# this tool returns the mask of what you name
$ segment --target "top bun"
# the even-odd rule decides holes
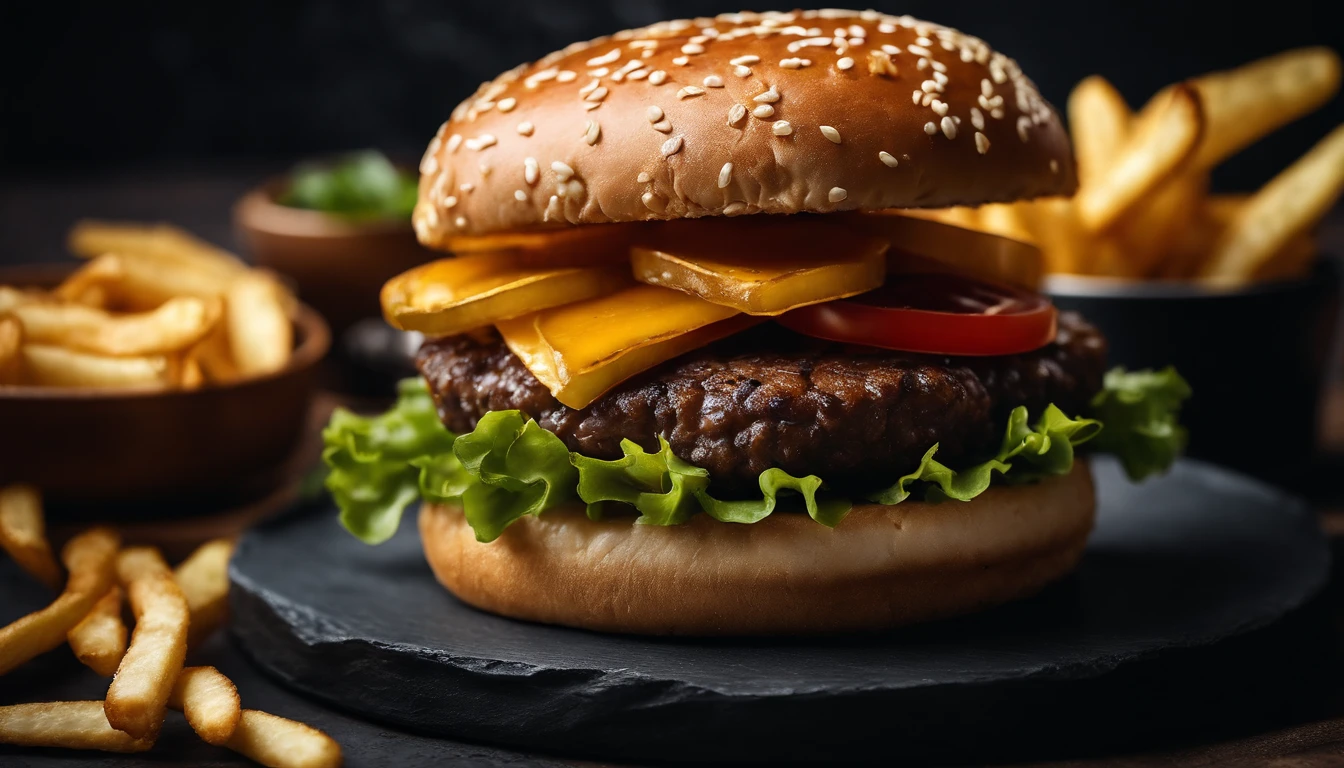
[[[744,13],[666,22],[575,45],[504,73],[459,105],[434,137],[421,163],[420,198],[412,219],[424,244],[446,248],[454,238],[559,226],[762,213],[788,213],[963,205],[1073,193],[1076,183],[1071,147],[1057,114],[1013,61],[976,38],[936,24],[869,12],[827,10],[784,13]]]

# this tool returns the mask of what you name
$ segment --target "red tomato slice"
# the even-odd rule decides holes
[[[823,339],[904,351],[949,355],[982,356],[1014,354],[1038,349],[1055,340],[1057,311],[1046,297],[1023,290],[944,274],[920,274],[889,278],[881,288],[850,298],[803,307],[778,316],[777,321],[796,332]]]

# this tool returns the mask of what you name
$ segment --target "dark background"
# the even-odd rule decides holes
[[[531,60],[572,41],[663,19],[740,9],[739,3],[707,0],[612,0],[594,4],[565,0],[372,0],[365,2],[249,0],[203,0],[199,2],[46,2],[4,2],[0,14],[0,99],[0,178],[26,180],[170,168],[227,166],[238,163],[278,169],[305,155],[374,145],[414,159],[451,108],[483,81],[523,60]],[[1138,1],[938,2],[875,2],[877,9],[923,17],[977,34],[1018,60],[1051,100],[1062,105],[1073,82],[1095,71],[1113,80],[1134,106],[1174,79],[1235,65],[1291,47],[1320,43],[1344,51],[1344,3],[1280,0],[1247,10],[1238,2]],[[1214,180],[1223,189],[1252,189],[1344,119],[1344,99],[1336,99],[1326,109],[1270,138],[1229,163]]]

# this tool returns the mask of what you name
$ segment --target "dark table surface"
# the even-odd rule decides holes
[[[1136,744],[1119,754],[1081,755],[1075,759],[1029,765],[1128,768],[1273,765],[1298,767],[1344,765],[1344,577],[1338,570],[1324,593],[1304,611],[1253,641],[1262,654],[1325,653],[1314,680],[1285,681],[1282,705],[1276,713],[1253,719],[1235,718],[1221,726],[1192,728],[1170,744]],[[230,221],[230,207],[243,192],[284,167],[273,163],[252,163],[220,168],[174,168],[86,177],[0,178],[0,265],[69,260],[63,241],[70,225],[81,217],[173,222],[214,242],[236,248],[238,243]],[[347,765],[383,765],[387,754],[376,747],[382,738],[415,746],[398,752],[413,764],[574,764],[570,761],[515,753],[486,746],[441,741],[392,732],[349,715],[333,712],[281,689],[264,677],[222,636],[208,645],[192,663],[214,664],[237,681],[246,706],[266,709],[322,727],[341,741],[361,746],[346,751]],[[170,722],[159,747],[150,756],[135,758],[64,752],[44,753],[0,751],[0,764],[55,766],[112,765],[242,765],[238,757],[195,741],[183,722]],[[1344,385],[1332,387],[1322,414],[1323,481],[1304,491],[1319,511],[1324,527],[1334,538],[1336,559],[1344,554],[1344,490],[1333,481],[1344,465]],[[0,680],[0,703],[100,696],[101,683],[58,652]],[[1341,207],[1323,225],[1320,239],[1327,252],[1344,253],[1344,211]],[[319,422],[334,400],[325,397],[317,405]]]

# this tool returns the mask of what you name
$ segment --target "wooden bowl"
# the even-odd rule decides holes
[[[211,385],[192,391],[121,390],[100,388],[0,387],[0,483],[23,481],[39,486],[49,507],[58,508],[66,518],[100,519],[212,513],[255,500],[273,491],[293,474],[288,461],[302,437],[315,384],[315,368],[330,347],[330,332],[320,314],[301,304],[295,322],[296,347],[288,365],[280,372],[225,385]],[[51,269],[0,271],[0,284],[49,285]]]
[[[323,212],[293,208],[275,202],[286,181],[276,178],[244,195],[234,207],[234,221],[241,240],[251,252],[256,263],[286,275],[295,281],[300,297],[324,315],[336,337],[359,319],[382,316],[377,292],[388,278],[437,257],[418,243],[409,220],[351,220]]]

